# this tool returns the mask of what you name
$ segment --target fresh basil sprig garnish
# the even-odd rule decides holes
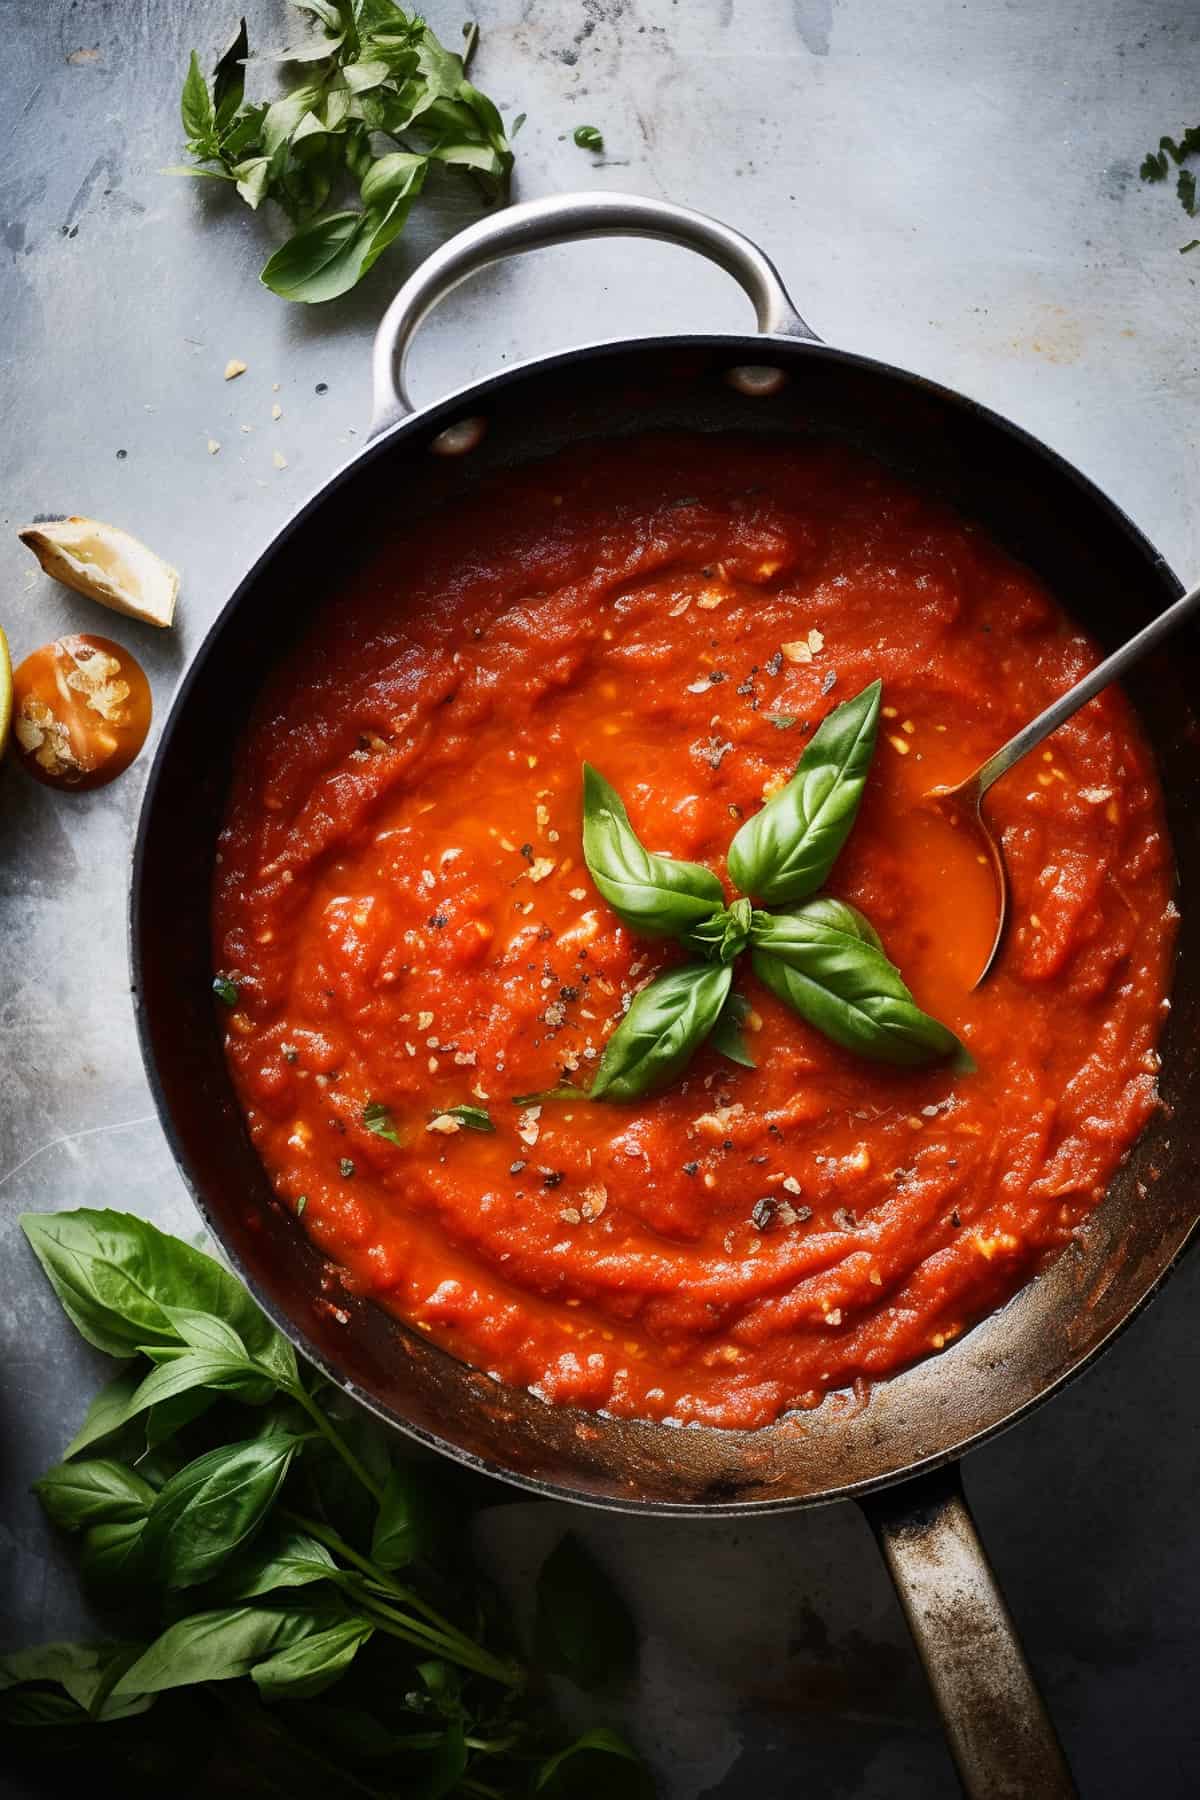
[[[679,1074],[716,1025],[730,989],[733,971],[727,965],[688,963],[657,978],[636,994],[622,1023],[608,1041],[588,1098],[616,1101],[632,1100],[665,1087]]]
[[[653,1784],[621,1737],[597,1728],[571,1739],[557,1730],[541,1698],[543,1681],[514,1660],[503,1626],[474,1585],[463,1539],[469,1491],[456,1485],[451,1506],[437,1464],[406,1458],[389,1433],[362,1412],[346,1413],[327,1380],[297,1364],[294,1354],[237,1279],[204,1254],[127,1214],[83,1211],[22,1219],[25,1232],[68,1315],[91,1344],[120,1357],[125,1368],[92,1403],[84,1431],[35,1488],[51,1521],[78,1541],[80,1570],[93,1598],[114,1603],[121,1641],[44,1644],[0,1654],[0,1732],[85,1726],[87,1780],[94,1791],[122,1791],[116,1766],[157,1765],[180,1712],[142,1738],[137,1719],[171,1690],[241,1681],[243,1694],[222,1715],[233,1751],[259,1758],[265,1789],[310,1791],[309,1773],[333,1767],[322,1750],[301,1769],[287,1733],[279,1748],[252,1699],[322,1702],[308,1712],[318,1746],[371,1743],[386,1790],[444,1794],[477,1790],[502,1800],[567,1791],[564,1763],[581,1769],[569,1791],[644,1799]],[[535,1636],[537,1667],[589,1686],[629,1674],[638,1640],[611,1579],[573,1539],[551,1553],[536,1581]],[[130,1409],[131,1396],[189,1359],[207,1359],[206,1382],[148,1415]],[[255,1373],[255,1393],[227,1379],[235,1354]],[[124,1721],[111,1750],[89,1727]],[[412,1730],[396,1729],[396,1695],[417,1719]],[[240,1736],[245,1703],[255,1717]],[[440,1610],[453,1592],[455,1618]]]
[[[823,885],[854,824],[875,747],[882,685],[878,680],[828,714],[805,749],[791,780],[739,829],[728,851],[729,874],[739,889],[767,905],[791,904],[809,897]]]
[[[688,929],[708,919],[724,904],[724,893],[718,878],[706,868],[646,850],[630,823],[624,804],[609,783],[589,764],[584,765],[583,847],[588,869],[597,888],[625,923],[646,935],[683,935]]]
[[[756,912],[752,929],[754,974],[785,1004],[841,1047],[877,1061],[912,1067],[962,1052],[962,1045],[953,1033],[919,1008],[898,970],[890,961],[875,930],[861,913],[844,902],[823,895],[790,912],[774,915]]]
[[[750,1007],[731,991],[733,963],[749,947],[756,974],[784,1003],[839,1045],[877,1061],[913,1066],[956,1055],[960,1069],[972,1066],[957,1036],[920,1009],[868,921],[852,907],[828,897],[812,898],[828,876],[857,816],[876,742],[883,684],[878,679],[825,717],[802,755],[792,779],[738,830],[728,853],[729,874],[744,893],[727,902],[721,883],[708,869],[645,850],[618,795],[591,765],[584,764],[584,854],[595,885],[625,923],[649,935],[672,935],[703,960],[672,969],[640,990],[607,1045],[590,1090],[567,1084],[520,1097],[519,1105],[562,1099],[629,1101],[660,1090],[679,1074],[705,1039],[733,1063],[755,1068],[742,1028]],[[800,909],[779,915],[754,910],[749,894],[766,902]]]

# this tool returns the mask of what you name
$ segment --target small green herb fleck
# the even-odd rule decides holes
[[[386,1140],[401,1148],[404,1140],[398,1134],[392,1113],[386,1105],[380,1102],[372,1102],[364,1107],[362,1114],[362,1122],[368,1131]]]
[[[581,125],[574,130],[573,141],[578,147],[600,153],[604,148],[604,140],[601,132],[597,127],[590,125]]]
[[[770,723],[778,730],[788,730],[795,726],[797,719],[796,715],[778,714],[769,714],[768,718]]]
[[[587,1099],[586,1090],[565,1082],[555,1087],[531,1093],[513,1097],[513,1104],[521,1107],[525,1107],[552,1100]]]
[[[525,124],[527,119],[526,113],[522,112],[514,118],[509,134],[510,141],[515,137]]]
[[[298,1196],[295,1205],[295,1212],[297,1217],[302,1217],[308,1205],[308,1196],[305,1194]]]
[[[343,1157],[339,1162],[339,1172],[342,1177],[346,1179],[354,1178],[355,1172],[355,1164],[352,1159]]]
[[[1186,244],[1180,247],[1180,254],[1185,254],[1200,246],[1200,239],[1193,239]]]
[[[240,990],[237,984],[227,976],[217,975],[212,981],[212,990],[214,994],[223,1004],[232,1009],[238,1005],[240,997]]]
[[[495,1132],[495,1126],[487,1109],[468,1104],[459,1104],[450,1107],[436,1109],[435,1116],[453,1118],[464,1128],[484,1133]]]

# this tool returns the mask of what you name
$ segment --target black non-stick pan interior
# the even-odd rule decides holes
[[[833,436],[852,441],[943,496],[1034,568],[1100,641],[1113,646],[1179,592],[1171,572],[1117,510],[1060,460],[970,402],[890,369],[806,343],[720,338],[602,347],[513,372],[413,420],[372,447],[289,526],[244,582],[198,656],[167,727],[148,788],[135,866],[132,941],[136,998],[145,1054],[174,1149],[208,1223],[260,1299],[310,1356],[394,1422],[495,1472],[601,1504],[758,1509],[864,1490],[948,1455],[1020,1414],[1082,1363],[1152,1291],[1184,1244],[1197,1214],[1199,989],[1194,971],[1200,926],[1185,904],[1174,1003],[1164,1042],[1163,1111],[1149,1127],[1080,1240],[1014,1301],[940,1354],[876,1388],[864,1409],[833,1396],[818,1410],[755,1433],[679,1430],[575,1414],[494,1385],[367,1303],[333,1292],[322,1260],[279,1207],[247,1138],[227,1074],[212,1008],[209,903],[215,844],[239,733],[265,674],[322,608],[332,612],[354,561],[494,469],[542,456],[586,438],[663,428]],[[1145,670],[1131,691],[1160,762],[1184,897],[1200,889],[1200,844],[1192,795],[1200,735],[1193,706],[1200,660],[1194,635]],[[476,413],[488,421],[481,447],[458,459],[430,454],[431,438],[451,420]],[[772,397],[745,398],[725,377],[738,362],[777,363],[790,378]]]

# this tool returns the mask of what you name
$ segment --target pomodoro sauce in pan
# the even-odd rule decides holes
[[[921,801],[929,787],[963,775],[1093,664],[1097,651],[1033,577],[959,517],[843,447],[650,436],[581,450],[503,478],[380,550],[274,679],[245,737],[220,852],[215,901],[215,965],[236,982],[237,1007],[224,1015],[229,1061],[254,1142],[283,1205],[296,1213],[349,1292],[370,1295],[468,1362],[551,1401],[653,1419],[751,1428],[936,1352],[1005,1300],[1072,1237],[1152,1113],[1174,921],[1170,852],[1152,759],[1123,697],[1109,689],[992,791],[1014,879],[1014,925],[995,976],[971,994],[993,924],[991,880],[976,847]],[[882,729],[865,800],[829,889],[868,913],[920,1004],[962,1036],[978,1068],[897,1070],[842,1052],[759,987],[743,958],[736,985],[751,1003],[751,1071],[705,1047],[674,1087],[630,1106],[558,1100],[522,1110],[512,1097],[589,1076],[631,993],[681,953],[628,932],[593,889],[581,856],[581,762],[591,760],[620,792],[646,845],[724,871],[736,824],[788,777],[820,718],[881,675]],[[459,1104],[487,1110],[495,1132],[428,1126]],[[399,1141],[366,1128],[370,1105]]]

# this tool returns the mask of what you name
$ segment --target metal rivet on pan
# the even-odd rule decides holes
[[[457,456],[465,454],[476,448],[484,437],[487,426],[486,419],[476,416],[461,420],[443,430],[431,441],[430,449],[433,454],[444,456]]]
[[[747,397],[768,397],[780,391],[787,381],[787,374],[779,368],[765,365],[741,365],[727,371],[725,377],[726,383]]]

